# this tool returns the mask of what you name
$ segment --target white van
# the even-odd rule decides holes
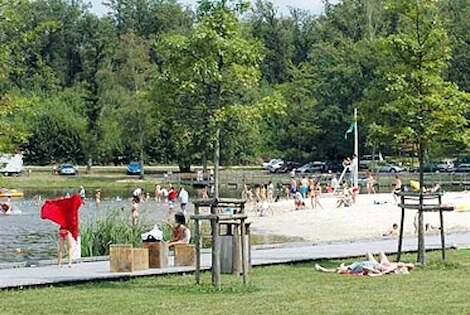
[[[2,155],[0,158],[0,163],[1,167],[0,169],[0,173],[6,175],[4,176],[14,175],[18,175],[22,173],[23,171],[23,158],[22,154],[16,154],[12,156],[10,155]]]

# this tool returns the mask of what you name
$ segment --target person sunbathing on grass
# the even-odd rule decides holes
[[[414,265],[410,263],[394,262],[390,262],[386,255],[382,251],[379,255],[380,262],[377,261],[372,254],[368,253],[366,255],[366,259],[362,261],[358,261],[353,263],[349,265],[345,265],[343,262],[339,267],[332,269],[328,269],[323,267],[318,264],[315,264],[315,269],[322,272],[344,274],[350,275],[371,276],[371,277],[382,276],[388,274],[408,274],[410,270],[414,268]]]

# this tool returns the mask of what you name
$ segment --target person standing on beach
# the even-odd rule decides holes
[[[375,187],[374,187],[376,182],[371,172],[369,170],[367,180],[367,188],[368,194],[376,194]]]
[[[180,207],[183,212],[187,211],[186,210],[186,207],[189,202],[189,193],[183,188],[185,187],[181,187],[180,190],[178,197],[180,201]]]
[[[305,198],[307,197],[308,189],[309,189],[308,184],[308,179],[304,176],[302,176],[300,183],[300,193],[301,193],[303,198]]]
[[[294,196],[297,191],[297,184],[296,180],[294,176],[291,177],[290,186],[290,195],[293,196]]]
[[[338,180],[336,174],[333,174],[331,181],[331,185],[334,191],[337,188],[338,184]]]
[[[267,189],[267,199],[269,203],[272,203],[274,200],[274,186],[271,180],[268,182]]]
[[[132,223],[133,225],[137,225],[139,217],[140,198],[133,196],[132,200],[131,215]]]
[[[173,209],[177,199],[177,195],[176,190],[174,186],[171,186],[169,191],[168,194],[168,203],[170,211]]]
[[[162,192],[161,187],[160,185],[156,185],[155,188],[155,192],[154,190],[155,196],[155,201],[159,203],[161,202]]]
[[[80,187],[79,194],[83,202],[86,198],[86,192],[84,188],[85,187],[81,185]]]
[[[320,202],[320,197],[322,193],[322,189],[320,181],[318,181],[315,185],[314,192],[315,190],[314,200],[315,204],[315,208],[320,207],[322,210],[323,208],[323,207]]]
[[[392,184],[392,194],[396,205],[398,202],[397,194],[401,192],[402,187],[402,183],[400,178],[397,174]]]
[[[101,189],[96,189],[95,192],[94,200],[95,200],[96,207],[98,208],[100,204],[101,200]]]

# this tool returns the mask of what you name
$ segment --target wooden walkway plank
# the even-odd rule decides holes
[[[74,264],[72,268],[65,266],[59,268],[55,265],[36,267],[25,267],[0,270],[0,289],[19,288],[67,283],[76,283],[92,281],[127,279],[129,278],[145,276],[156,276],[194,272],[195,267],[170,267],[162,269],[152,269],[130,273],[111,273],[109,261],[99,261]],[[259,266],[301,262],[325,259],[334,259],[363,256],[366,252],[377,253],[381,251],[392,253],[396,252],[397,239],[391,239],[330,244],[313,245],[309,243],[291,243],[269,246],[253,247],[251,253],[253,266]],[[447,244],[456,244],[461,246],[470,244],[470,233],[457,233],[447,235]],[[440,235],[426,236],[427,249],[439,249],[441,245]],[[201,270],[209,270],[211,255],[210,251],[204,251],[201,257]],[[416,239],[407,239],[403,243],[403,251],[416,251]],[[171,258],[169,264],[174,265]]]

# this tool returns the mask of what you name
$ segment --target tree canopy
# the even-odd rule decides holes
[[[353,144],[343,138],[351,121],[354,108],[359,108],[360,151],[380,150],[386,154],[408,154],[410,147],[416,148],[427,159],[458,154],[469,150],[469,95],[470,91],[468,45],[470,10],[466,0],[344,0],[333,3],[325,1],[324,13],[316,16],[296,8],[283,15],[268,0],[245,1],[201,0],[194,11],[175,0],[109,0],[107,16],[98,17],[91,12],[85,0],[0,0],[0,152],[22,149],[28,162],[41,164],[62,161],[104,163],[120,163],[139,159],[155,163],[176,163],[186,171],[193,163],[206,165],[219,143],[221,164],[244,164],[275,156],[301,162],[320,159],[337,160],[351,153]]]

